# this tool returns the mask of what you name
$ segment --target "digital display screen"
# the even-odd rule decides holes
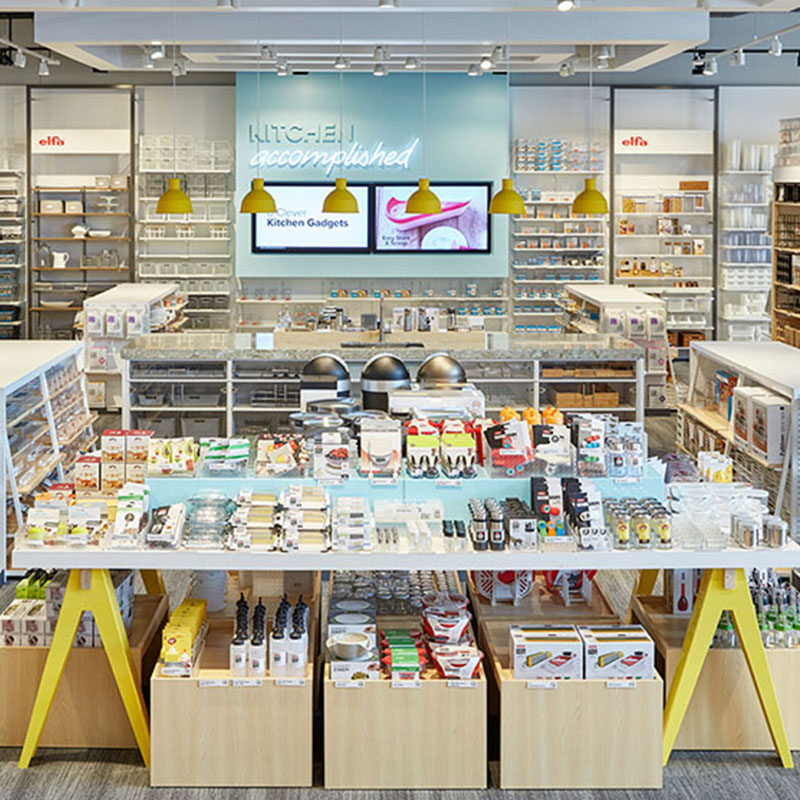
[[[370,253],[370,189],[368,185],[348,184],[348,188],[357,199],[359,213],[338,214],[322,212],[324,199],[334,188],[333,184],[269,184],[265,187],[275,200],[277,213],[253,215],[252,246],[253,253],[294,252],[298,253],[333,252]]]
[[[490,253],[490,224],[488,211],[491,183],[431,183],[431,189],[439,198],[442,208],[441,213],[430,215],[406,214],[405,205],[407,200],[417,188],[417,184],[379,184],[374,186],[374,252],[443,252],[454,253],[459,252]]]

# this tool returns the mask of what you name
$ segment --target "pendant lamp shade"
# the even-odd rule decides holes
[[[156,213],[161,214],[187,214],[193,212],[193,208],[192,203],[189,197],[181,188],[180,179],[172,176],[169,180],[169,188],[161,196],[158,201]]]
[[[512,179],[505,177],[502,181],[502,188],[492,197],[489,209],[489,214],[504,214],[524,217],[526,213],[525,205],[522,196],[514,189]]]
[[[356,198],[347,188],[347,182],[345,178],[336,178],[335,187],[326,197],[323,203],[322,211],[325,213],[359,213],[358,203]]]
[[[430,188],[430,180],[422,177],[419,181],[419,187],[408,199],[406,203],[406,214],[419,214],[424,215],[437,214],[442,212],[441,202],[437,196]]]
[[[265,213],[276,213],[276,205],[273,197],[264,189],[264,178],[254,178],[251,185],[251,189],[242,199],[240,213],[250,214]]]
[[[603,194],[596,187],[596,178],[587,178],[585,181],[585,189],[575,197],[572,206],[572,211],[573,215],[602,214],[608,214],[609,210],[607,201]]]

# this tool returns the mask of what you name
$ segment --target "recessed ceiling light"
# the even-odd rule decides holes
[[[15,66],[21,69],[25,68],[27,60],[25,53],[21,50],[17,49],[14,53],[13,60],[14,66]]]
[[[467,74],[470,77],[478,77],[482,74],[480,68],[477,64],[473,64],[468,67]]]
[[[781,57],[783,50],[783,46],[781,41],[778,36],[773,36],[770,46],[769,50],[769,54],[776,57]]]
[[[348,68],[349,64],[348,60],[342,56],[338,56],[335,60],[333,65],[335,69],[340,70],[344,70]]]
[[[38,77],[50,77],[50,70],[49,65],[46,60],[41,60],[39,64],[38,73]]]
[[[378,9],[392,9],[396,8],[396,0],[378,0]]]
[[[557,10],[562,12],[571,11],[575,9],[578,5],[577,0],[556,0],[556,4]]]
[[[404,68],[408,70],[413,70],[419,68],[419,62],[417,58],[411,57],[407,57],[404,63]]]
[[[374,65],[372,72],[374,76],[378,77],[382,77],[386,75],[387,71],[386,66],[382,63],[378,63]]]

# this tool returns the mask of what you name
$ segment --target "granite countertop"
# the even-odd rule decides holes
[[[122,357],[128,360],[256,360],[305,362],[324,350],[317,349],[253,349],[251,334],[186,332],[178,334],[151,334],[133,339],[122,349]],[[629,360],[644,357],[644,350],[629,340],[615,335],[601,334],[546,334],[539,336],[510,337],[511,346],[507,349],[449,349],[450,354],[462,361],[590,360]],[[448,349],[408,348],[389,343],[370,348],[331,348],[323,351],[333,353],[350,362],[363,362],[380,352],[392,352],[412,363],[421,361],[428,355]]]

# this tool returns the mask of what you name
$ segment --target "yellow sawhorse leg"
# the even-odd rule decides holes
[[[664,714],[663,760],[666,765],[678,734],[721,615],[724,610],[730,611],[775,748],[785,768],[793,768],[793,762],[748,586],[745,570],[707,569],[704,573],[699,593],[684,641],[680,659],[670,687]]]
[[[167,595],[164,581],[160,570],[140,570],[140,574],[142,578],[147,594],[158,594]]]
[[[660,569],[646,569],[640,570],[635,587],[632,592],[631,599],[628,605],[626,616],[626,624],[630,624],[632,620],[632,607],[633,597],[638,596],[649,596],[654,592]]]
[[[61,609],[35,700],[19,763],[20,768],[27,768],[36,751],[68,657],[71,651],[81,616],[84,611],[92,611],[110,665],[145,765],[149,767],[150,753],[149,723],[140,684],[137,679],[126,633],[119,610],[115,590],[108,570],[72,570],[69,576]]]

